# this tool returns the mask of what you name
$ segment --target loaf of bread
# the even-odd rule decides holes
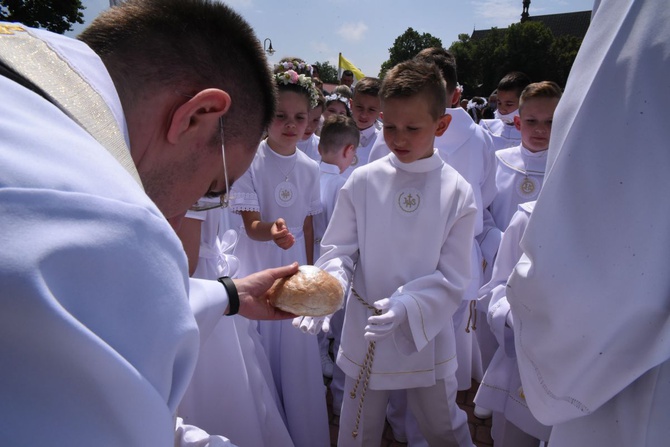
[[[331,314],[342,307],[344,296],[342,288],[338,280],[320,268],[309,265],[299,266],[299,271],[291,276],[277,280],[269,291],[269,299],[271,304],[279,309],[301,316],[323,316]]]

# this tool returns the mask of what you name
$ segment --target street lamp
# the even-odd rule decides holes
[[[266,38],[263,43],[264,51],[268,53],[271,57],[275,52],[275,51],[272,46],[272,43],[270,38]],[[266,49],[266,43],[268,43],[269,41],[269,45]]]

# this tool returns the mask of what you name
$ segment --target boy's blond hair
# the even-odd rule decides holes
[[[443,116],[447,103],[447,93],[446,84],[438,68],[435,64],[419,60],[410,60],[401,63],[392,68],[385,76],[379,93],[382,103],[386,100],[394,98],[407,98],[421,94],[427,100],[430,115],[436,120]]]
[[[364,77],[357,83],[353,93],[354,98],[358,95],[362,94],[371,96],[378,97],[381,85],[381,81],[377,78],[371,77]]]
[[[326,119],[321,130],[319,145],[319,149],[324,153],[334,153],[349,145],[358,146],[360,137],[360,133],[354,120],[350,117],[343,115],[332,115]]]
[[[519,113],[522,110],[524,102],[536,98],[552,98],[561,99],[562,93],[560,86],[556,83],[552,81],[540,81],[542,82],[532,83],[525,87],[520,96],[519,101]]]

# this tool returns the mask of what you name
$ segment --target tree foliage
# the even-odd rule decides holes
[[[83,10],[85,9],[80,0],[0,0],[0,20],[12,22],[20,22],[28,26],[44,28],[57,33],[61,34],[72,29],[72,24],[77,23],[83,24]]]
[[[497,86],[499,80],[507,73],[514,71],[521,71],[527,74],[533,81],[550,80],[564,86],[582,40],[573,36],[563,36],[556,38],[548,27],[541,22],[527,21],[528,22],[514,24],[505,29],[492,28],[483,38],[473,39],[467,34],[461,34],[458,41],[452,43],[450,50],[457,59],[459,82],[464,85],[466,97],[478,96],[488,96]]]
[[[318,70],[319,76],[322,82],[330,84],[338,84],[338,73],[337,68],[326,61],[322,62],[316,62],[312,65]]]
[[[401,62],[411,59],[423,49],[431,47],[442,47],[442,42],[439,38],[435,37],[428,33],[424,33],[420,34],[412,28],[410,26],[403,34],[396,38],[393,45],[389,50],[389,59],[382,64],[379,76],[382,79],[386,71]]]

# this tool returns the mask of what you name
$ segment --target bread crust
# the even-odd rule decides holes
[[[342,288],[338,280],[320,268],[309,265],[299,266],[299,271],[292,276],[280,279],[275,282],[269,292],[269,299],[271,304],[279,309],[301,316],[312,316],[316,317],[330,315],[342,307],[344,296]]]

